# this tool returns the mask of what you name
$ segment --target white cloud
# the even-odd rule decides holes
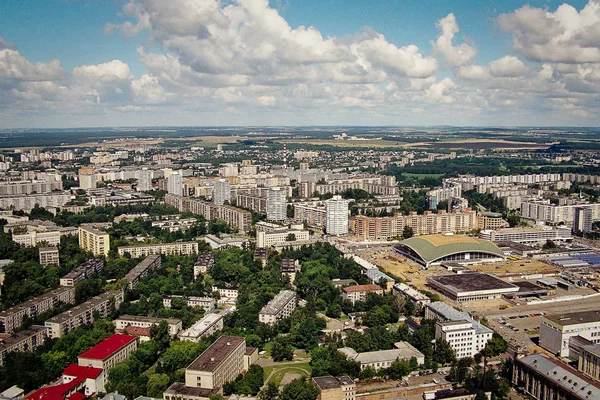
[[[441,32],[437,39],[433,44],[434,51],[442,55],[448,64],[453,67],[458,67],[469,64],[475,59],[477,52],[475,48],[466,43],[462,43],[457,46],[452,45],[455,35],[460,31],[454,14],[450,13],[445,17],[439,20],[437,25]]]
[[[497,60],[492,61],[489,66],[489,69],[492,76],[499,77],[516,77],[521,76],[527,73],[528,69],[522,61],[516,57],[507,55]]]
[[[0,49],[0,78],[21,80],[22,81],[36,81],[55,80],[64,77],[65,73],[58,60],[53,60],[48,63],[38,63],[34,64],[30,62],[17,51],[9,48]]]
[[[104,84],[133,79],[133,76],[127,64],[119,60],[113,60],[106,63],[95,65],[86,65],[74,68],[73,71],[73,75],[78,79],[90,83],[103,85]]]

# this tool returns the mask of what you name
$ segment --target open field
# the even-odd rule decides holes
[[[433,148],[456,149],[469,149],[478,150],[482,149],[499,150],[520,150],[541,149],[545,149],[551,146],[551,144],[543,144],[532,142],[523,142],[511,141],[500,139],[469,139],[467,140],[454,140],[434,142],[423,142],[406,144],[404,147],[411,148]]]
[[[283,385],[296,378],[305,377],[310,377],[312,369],[309,363],[284,363],[280,364],[264,367],[265,384],[272,382],[279,386],[279,385]]]
[[[363,148],[367,147],[376,148],[398,148],[403,147],[407,144],[401,142],[386,140],[330,140],[308,139],[293,139],[289,140],[281,140],[280,143],[293,143],[297,144],[320,145],[325,145],[343,148]]]
[[[534,260],[524,259],[522,260],[518,260],[470,266],[469,268],[476,271],[497,275],[508,274],[517,274],[528,275],[544,273],[544,274],[557,273],[560,271],[557,267],[551,266],[539,260]]]
[[[122,140],[100,141],[89,142],[77,144],[60,146],[58,147],[67,148],[73,148],[96,147],[102,146],[107,148],[139,145],[157,145],[162,144],[166,141],[174,141],[197,142],[198,144],[202,144],[210,146],[214,146],[220,143],[224,144],[231,143],[235,143],[239,140],[248,138],[246,138],[239,136],[191,136],[187,137],[156,138],[145,140],[139,140],[128,142]]]
[[[403,172],[402,175],[403,177],[410,178],[423,179],[430,178],[437,179],[444,176],[446,174],[425,174],[411,173],[407,173]]]

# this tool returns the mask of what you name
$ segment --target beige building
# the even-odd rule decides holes
[[[230,336],[221,336],[206,350],[187,367],[185,373],[185,385],[188,387],[196,387],[206,389],[213,389],[224,386],[225,383],[233,381],[244,370],[244,358],[246,350],[246,343],[244,337]]]
[[[330,376],[325,376],[319,377],[312,378],[313,383],[319,390],[319,395],[316,400],[355,400],[356,396],[356,386],[354,381],[347,376],[334,377]]]
[[[270,325],[275,325],[280,320],[290,317],[292,313],[296,308],[296,293],[290,290],[282,290],[271,300],[263,307],[259,313],[259,322]]]
[[[80,326],[93,323],[94,319],[94,312],[98,312],[103,319],[108,315],[112,308],[118,308],[124,298],[123,291],[108,291],[62,313],[46,321],[45,325],[48,330],[48,336],[51,338],[59,338]]]
[[[176,254],[179,255],[189,255],[198,253],[198,242],[177,242],[175,243],[149,244],[136,246],[122,246],[118,247],[118,252],[119,256],[123,256],[125,253],[129,253],[132,258],[139,258],[157,254],[172,255]]]
[[[86,251],[91,252],[95,256],[108,256],[110,249],[110,239],[109,234],[90,226],[80,226],[78,231],[79,239],[79,247]]]
[[[273,246],[279,244],[285,243],[289,241],[308,241],[310,237],[309,235],[309,231],[301,229],[287,229],[283,230],[279,230],[270,232],[257,232],[257,247],[261,248],[265,248]],[[294,240],[288,240],[291,236],[293,235]]]
[[[0,340],[0,366],[2,366],[6,355],[11,352],[28,352],[32,351],[44,343],[44,341],[47,336],[47,331],[44,326],[34,325],[29,328],[29,329],[18,332]]]
[[[394,344],[394,349],[358,353],[354,349],[347,347],[339,349],[344,355],[360,364],[361,370],[368,367],[375,369],[376,371],[385,368],[389,368],[394,361],[398,360],[409,360],[414,357],[419,365],[424,364],[424,355],[407,342],[401,341]]]
[[[600,345],[595,344],[591,345],[584,346],[579,357],[578,362],[578,370],[587,376],[597,381],[600,381]]]
[[[119,334],[114,334],[78,356],[78,366],[91,367],[103,369],[106,373],[117,364],[127,359],[137,348],[137,341],[135,336]]]
[[[211,335],[223,329],[224,325],[223,319],[224,315],[218,310],[215,311],[206,315],[189,328],[183,331],[178,335],[180,340],[184,341],[199,342],[203,337]]]
[[[342,295],[344,299],[350,300],[353,304],[358,301],[366,301],[368,293],[373,293],[379,295],[384,295],[384,289],[379,286],[375,284],[368,284],[366,285],[359,285],[349,286],[342,289]]]
[[[60,287],[50,291],[7,309],[0,312],[0,331],[9,334],[13,332],[21,326],[23,318],[27,316],[34,319],[40,314],[50,310],[59,301],[66,304],[71,304],[75,303],[75,287]]]
[[[158,318],[143,316],[139,316],[123,315],[113,322],[117,330],[123,330],[129,326],[144,328],[151,328],[152,326],[160,324],[162,321],[166,321],[168,325],[169,329],[169,334],[173,336],[177,335],[182,329],[182,322],[180,319],[170,318]]]
[[[21,246],[28,247],[37,245],[41,243],[44,243],[50,246],[58,246],[60,243],[61,236],[61,231],[56,230],[42,232],[38,231],[31,231],[26,233],[18,234],[13,233],[12,238],[13,241]]]
[[[57,247],[40,247],[39,250],[39,259],[40,265],[45,266],[52,265],[59,266],[60,264],[59,255],[59,251]]]

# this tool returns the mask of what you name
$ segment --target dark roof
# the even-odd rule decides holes
[[[245,355],[248,356],[249,356],[255,353],[258,349],[259,348],[247,346],[245,351]]]
[[[545,290],[545,289],[531,282],[523,281],[519,282],[513,282],[513,284],[519,287],[519,292],[523,292],[536,291]]]
[[[600,311],[584,311],[582,312],[576,312],[560,314],[548,315],[544,318],[560,326],[564,326],[580,324],[600,321]]]
[[[104,340],[96,345],[78,356],[81,358],[101,360],[105,360],[113,354],[136,339],[136,337],[127,335],[119,334],[113,334],[113,335]]]
[[[352,379],[347,376],[341,376],[337,377],[329,376],[325,376],[321,377],[317,377],[313,378],[313,382],[318,386],[320,390],[328,390],[338,388],[344,385],[349,385],[355,383]]]
[[[170,395],[178,395],[196,397],[204,397],[208,398],[212,395],[216,394],[220,391],[220,387],[212,389],[203,388],[195,387],[189,387],[182,383],[174,383],[163,393]]]
[[[360,285],[350,286],[343,288],[343,291],[347,293],[354,292],[378,291],[384,290],[378,285],[374,284],[366,284],[364,285]]]
[[[208,348],[189,365],[187,369],[199,371],[213,372],[240,344],[245,343],[245,338],[236,336],[221,336]]]
[[[280,271],[282,272],[286,272],[291,273],[296,272],[296,267],[295,260],[293,259],[282,259],[280,265]]]
[[[502,289],[517,288],[514,284],[506,282],[498,278],[488,274],[476,273],[471,273],[467,274],[457,274],[437,276],[429,277],[428,280],[433,281],[441,285],[452,287],[458,292],[465,292],[498,289]]]

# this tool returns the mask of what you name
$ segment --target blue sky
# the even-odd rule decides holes
[[[160,4],[147,0],[120,1],[112,0],[3,0],[0,4],[0,38],[7,43],[4,68],[0,63],[0,104],[15,104],[14,95],[21,106],[0,111],[0,129],[32,123],[37,126],[126,125],[145,125],[144,121],[180,124],[260,123],[265,124],[339,123],[450,124],[458,112],[465,124],[502,124],[502,120],[525,124],[552,119],[549,124],[596,124],[600,75],[598,47],[590,37],[584,46],[577,39],[593,30],[600,21],[598,0],[582,1],[556,1],[531,1],[526,3],[510,0],[497,1],[301,0],[280,0],[258,5],[262,0],[227,1],[197,0],[191,9],[174,16],[170,14],[187,6],[174,0]],[[201,27],[211,34],[209,39],[194,36],[199,30],[178,32],[169,18],[179,21],[174,25]],[[309,106],[329,95],[327,119]],[[436,44],[441,34],[440,21],[459,32]],[[323,39],[303,35],[299,26],[314,27]],[[238,16],[251,33],[231,31]],[[529,85],[525,93],[511,97],[511,89],[524,87],[517,80],[521,79]],[[367,27],[372,28],[369,38],[356,38]],[[122,24],[128,22],[133,26],[141,22],[135,33]],[[144,25],[144,18],[152,15],[150,24]],[[357,117],[357,110],[365,111],[363,119]],[[289,33],[280,22],[289,24]],[[73,114],[73,106],[82,112]]]

